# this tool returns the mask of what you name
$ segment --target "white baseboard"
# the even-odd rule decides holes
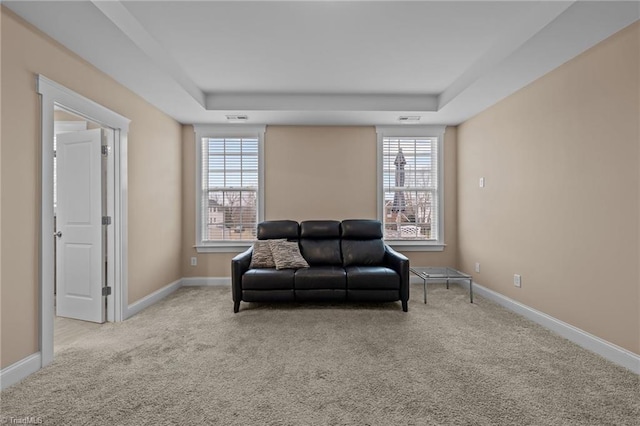
[[[580,329],[496,292],[473,282],[474,292],[475,293],[493,301],[512,311],[529,319],[571,341],[586,349],[595,353],[607,359],[612,362],[628,369],[637,374],[640,374],[640,356],[634,353]]]
[[[171,294],[183,286],[229,286],[231,283],[231,277],[187,277],[175,281],[135,302],[127,307],[125,319],[127,319]]]
[[[182,279],[182,285],[185,286],[231,286],[231,277],[188,277]]]
[[[182,285],[182,279],[179,279],[154,292],[135,302],[127,307],[124,320],[128,319],[142,310],[156,303],[169,295],[179,289]]]
[[[0,389],[3,390],[17,383],[32,374],[38,371],[41,367],[42,361],[40,351],[27,357],[1,370],[0,371]]]
[[[579,345],[584,348],[602,356],[607,359],[640,375],[640,356],[571,325],[527,306],[473,282],[475,293],[497,303],[506,308],[531,320]],[[128,306],[125,319],[129,318],[144,309],[163,299],[183,286],[229,286],[231,281],[230,277],[188,277],[173,282],[138,301]],[[39,370],[42,364],[41,353],[37,352],[5,368],[0,371],[0,389],[4,390]],[[411,284],[422,284],[422,280],[416,277],[411,277]],[[467,287],[462,283],[451,282]]]
[[[177,280],[154,292],[135,302],[127,307],[123,320],[126,320],[139,312],[163,299],[183,286],[229,286],[231,283],[231,277],[190,277]],[[42,367],[42,360],[41,353],[37,352],[1,370],[0,371],[0,389],[4,390],[9,387],[41,369]]]

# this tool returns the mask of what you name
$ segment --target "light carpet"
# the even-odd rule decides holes
[[[427,306],[422,303],[421,287],[414,285],[408,313],[402,313],[399,303],[372,305],[280,305],[242,304],[240,313],[233,315],[230,288],[186,287],[123,323],[105,324],[89,338],[57,351],[54,363],[1,393],[1,420],[39,417],[44,425],[516,425],[638,425],[640,416],[640,377],[479,296],[472,305],[464,288],[432,285]]]

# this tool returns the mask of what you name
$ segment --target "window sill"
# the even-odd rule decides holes
[[[439,252],[444,251],[446,244],[434,242],[405,241],[391,240],[385,240],[384,242],[395,250],[409,252],[413,251],[428,252]],[[242,242],[223,242],[205,245],[196,245],[194,247],[198,253],[239,253],[245,251],[253,245],[253,242],[246,241]]]
[[[385,240],[385,243],[395,250],[397,251],[404,252],[420,251],[421,252],[440,252],[445,250],[446,244],[435,242],[407,241],[393,240]]]
[[[240,253],[246,250],[252,246],[254,242],[242,241],[236,242],[223,242],[211,244],[203,245],[198,245],[194,246],[198,254],[199,253]]]

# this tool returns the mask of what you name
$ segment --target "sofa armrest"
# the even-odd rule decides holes
[[[403,303],[403,307],[406,307],[406,304],[409,298],[409,270],[410,264],[408,258],[402,254],[396,251],[389,246],[385,244],[385,264],[399,274],[400,278],[400,298]]]
[[[232,296],[235,306],[239,306],[239,304],[242,299],[242,276],[249,268],[252,256],[253,246],[245,251],[235,256],[232,260]]]

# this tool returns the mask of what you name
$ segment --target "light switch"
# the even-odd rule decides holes
[[[479,180],[479,186],[480,188],[484,188],[485,186],[485,179],[484,177],[480,177]]]

